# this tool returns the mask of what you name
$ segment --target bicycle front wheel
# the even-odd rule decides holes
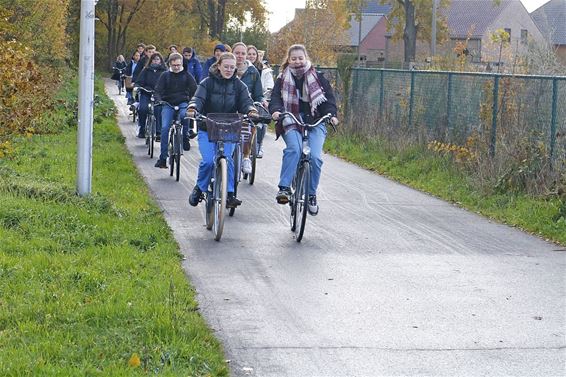
[[[170,175],[171,176],[173,176],[175,164],[175,146],[174,148],[175,142],[175,137],[174,132],[172,127],[170,131],[169,138],[168,151],[169,155]]]
[[[306,222],[308,205],[308,195],[310,180],[310,165],[308,161],[306,161],[301,164],[300,169],[298,174],[296,190],[294,194],[294,200],[293,204],[295,207],[295,214],[296,220],[294,232],[295,232],[295,238],[297,242],[301,242],[304,232]]]
[[[219,241],[222,235],[226,208],[227,194],[227,164],[225,158],[220,158],[216,166],[216,170],[213,194],[214,196],[214,215],[213,232],[215,241]]]

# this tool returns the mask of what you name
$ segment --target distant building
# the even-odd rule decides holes
[[[493,0],[451,0],[449,8],[439,10],[439,14],[445,16],[448,24],[449,40],[437,45],[437,55],[444,55],[455,54],[454,49],[458,43],[467,43],[467,53],[471,62],[498,62],[499,52],[498,46],[491,41],[492,33],[501,28],[510,34],[510,41],[511,56],[521,55],[527,52],[529,40],[543,41],[543,36],[520,0],[501,0],[500,5],[495,5]],[[393,41],[391,32],[387,33],[386,60],[390,62],[394,61],[398,62],[403,61],[404,57],[403,41]],[[430,42],[417,41],[416,61],[423,61],[430,56]],[[505,55],[502,60],[506,60]]]

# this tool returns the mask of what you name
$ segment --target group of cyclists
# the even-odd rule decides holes
[[[183,150],[190,150],[190,139],[197,137],[201,160],[198,168],[196,184],[189,197],[189,204],[196,207],[210,186],[216,144],[209,141],[205,123],[198,123],[196,134],[189,126],[188,119],[211,113],[232,113],[245,114],[251,119],[257,118],[259,105],[267,109],[276,123],[276,138],[282,137],[286,145],[284,150],[276,200],[280,204],[287,204],[292,196],[291,183],[301,156],[303,146],[301,124],[294,122],[283,122],[281,114],[291,113],[303,123],[312,124],[326,114],[331,114],[331,124],[338,125],[336,102],[332,87],[326,78],[315,69],[304,45],[290,45],[276,81],[273,72],[263,58],[262,53],[254,46],[238,42],[231,46],[218,44],[214,47],[213,56],[201,65],[193,48],[185,46],[180,54],[176,45],[169,46],[166,58],[152,45],[139,44],[127,64],[122,57],[117,59],[115,68],[125,69],[125,75],[130,82],[126,87],[128,105],[137,107],[138,114],[138,137],[145,138],[145,128],[150,100],[153,94],[155,102],[154,111],[157,134],[155,139],[161,143],[160,155],[154,167],[167,169],[168,145],[168,135],[176,106],[183,125]],[[308,212],[315,216],[319,209],[316,196],[322,165],[322,150],[327,128],[323,125],[310,131],[309,143],[311,160],[311,170],[309,187]],[[228,191],[227,208],[234,208],[243,203],[236,196],[234,188],[234,163],[231,156],[235,143],[226,143],[224,147],[228,165]],[[250,174],[252,167],[250,157],[251,146],[249,142],[243,145],[242,173]],[[257,158],[263,158],[263,141],[267,126],[257,128]],[[256,128],[252,127],[251,132],[255,134]]]

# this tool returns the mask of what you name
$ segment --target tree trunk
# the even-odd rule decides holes
[[[415,60],[416,50],[417,29],[415,13],[415,7],[412,0],[405,0],[404,4],[405,10],[405,17],[406,19],[403,37],[404,43],[404,61],[407,65]]]

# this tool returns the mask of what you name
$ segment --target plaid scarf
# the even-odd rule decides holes
[[[302,91],[302,96],[303,100],[308,99],[311,109],[313,117],[318,106],[322,103],[327,101],[323,91],[322,86],[319,80],[315,69],[308,61],[306,66],[298,69],[295,69],[288,67],[282,72],[282,91],[281,91],[283,103],[286,111],[289,111],[299,118],[300,108],[300,100],[293,76],[294,76],[300,79],[304,76],[304,81]]]

